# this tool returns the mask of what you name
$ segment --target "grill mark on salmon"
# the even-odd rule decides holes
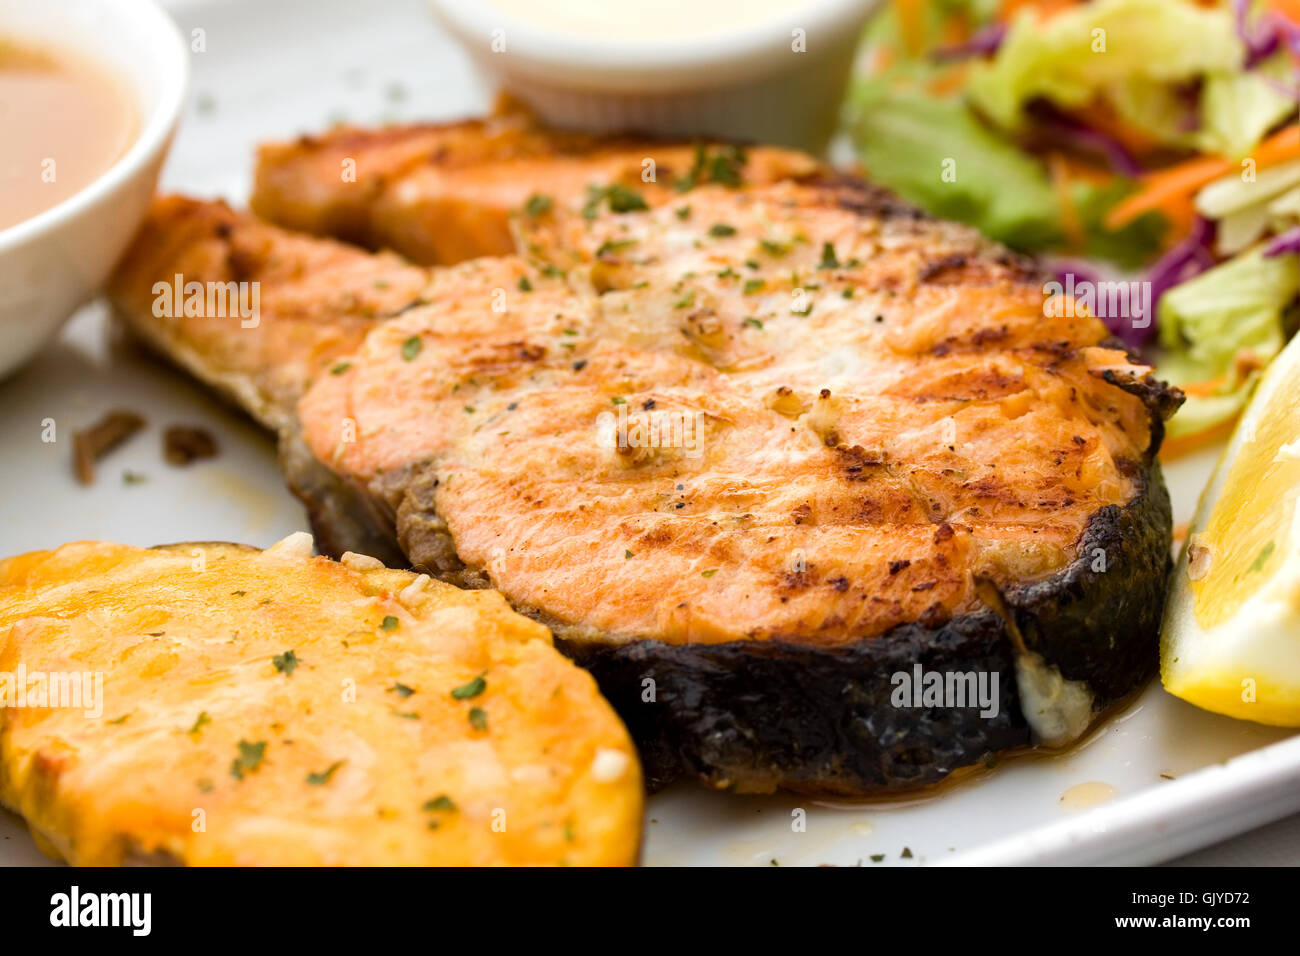
[[[294,351],[297,385],[257,386],[294,455],[289,477],[334,549],[362,538],[395,540],[413,564],[463,586],[498,586],[515,606],[553,627],[561,646],[592,670],[639,739],[652,783],[686,771],[718,787],[853,793],[920,784],[1034,737],[1016,691],[1016,656],[1029,649],[1087,687],[1097,711],[1150,676],[1168,556],[1169,506],[1154,458],[1165,418],[1181,400],[1088,318],[1046,317],[1033,267],[965,228],[921,217],[888,194],[840,176],[741,188],[707,185],[644,211],[587,215],[570,204],[511,221],[516,253],[433,271],[414,298],[366,321],[342,372],[329,375]],[[1011,689],[1000,719],[884,711],[893,664],[993,669]],[[681,447],[605,448],[596,442],[597,418],[624,409],[699,421],[700,456]],[[158,323],[139,307],[143,276],[132,255],[113,292],[129,323],[156,341]],[[277,338],[245,358],[237,373],[261,384]],[[639,694],[647,677],[659,682],[659,705],[648,707]],[[377,260],[358,252],[345,274],[360,276]],[[263,289],[264,314],[279,322],[278,295]],[[155,210],[149,230],[170,233],[166,206]],[[312,283],[311,255],[300,251],[302,288]],[[790,695],[826,698],[811,715]],[[1120,571],[1092,571],[1096,548]],[[980,591],[992,587],[1002,603],[992,610]],[[308,240],[269,230],[290,247]]]

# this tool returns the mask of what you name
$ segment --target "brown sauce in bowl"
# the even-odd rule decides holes
[[[13,226],[50,208],[77,193],[105,173],[128,149],[140,131],[137,110],[123,82],[77,54],[30,46],[0,37],[0,230]]]

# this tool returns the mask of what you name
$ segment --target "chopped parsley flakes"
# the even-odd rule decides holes
[[[607,240],[600,245],[595,254],[596,258],[600,258],[617,253],[636,244],[637,240],[631,239],[624,240]]]
[[[1260,551],[1252,563],[1249,568],[1249,572],[1258,572],[1262,570],[1275,549],[1275,543],[1271,539]]]
[[[321,772],[315,772],[307,774],[306,781],[309,785],[320,786],[327,784],[338,769],[343,765],[343,761],[337,761]]]
[[[744,150],[740,147],[732,145],[721,146],[711,155],[704,143],[696,143],[693,165],[686,176],[678,179],[673,185],[678,192],[685,192],[706,182],[712,182],[732,188],[738,188],[742,183],[742,175],[741,171],[747,160]]]
[[[246,774],[257,770],[263,761],[267,745],[266,741],[260,741],[252,743],[242,739],[238,743],[238,755],[231,763],[230,772],[236,779],[243,780]]]
[[[825,242],[822,247],[821,259],[818,268],[821,269],[835,269],[840,267],[840,263],[837,257],[833,244],[830,242]]]
[[[534,218],[544,215],[552,209],[553,205],[553,201],[552,197],[548,195],[535,193],[528,198],[525,204],[525,211],[528,216]]]
[[[587,188],[586,201],[582,209],[582,216],[587,219],[594,219],[598,214],[601,203],[605,202],[612,213],[623,213],[648,209],[648,205],[640,194],[626,186],[618,183],[613,183],[603,187],[594,185]]]
[[[486,687],[485,677],[481,674],[472,680],[452,690],[451,695],[454,699],[461,700],[470,699],[478,696],[483,693]]]

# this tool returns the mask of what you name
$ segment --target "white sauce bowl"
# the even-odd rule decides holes
[[[118,79],[133,102],[139,122],[139,133],[124,155],[96,180],[65,200],[0,232],[0,376],[9,374],[33,356],[52,337],[67,318],[99,289],[144,217],[183,104],[188,77],[188,46],[171,20],[148,0],[0,0],[0,37],[74,56],[83,55]]]
[[[437,18],[463,45],[476,66],[554,127],[602,132],[631,131],[681,138],[700,136],[785,145],[821,152],[836,126],[842,97],[864,24],[881,0],[791,0],[788,10],[728,28],[691,34],[685,23],[679,36],[601,36],[548,24],[545,0],[537,0],[536,12],[524,17],[506,12],[488,0],[428,0]]]

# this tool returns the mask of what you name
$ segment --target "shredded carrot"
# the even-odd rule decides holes
[[[1066,153],[1057,153],[1064,168],[1072,180],[1082,181],[1096,185],[1103,186],[1112,182],[1117,178],[1115,173],[1107,167],[1096,162]]]
[[[925,0],[893,0],[894,11],[898,21],[901,40],[906,51],[911,55],[915,56],[923,53],[924,37]]]
[[[1290,125],[1264,140],[1254,149],[1241,158],[1253,158],[1258,167],[1265,167],[1295,158],[1300,154],[1300,126]],[[1233,169],[1237,168],[1238,161],[1226,160]]]
[[[1111,209],[1107,216],[1106,225],[1113,230],[1121,228],[1146,212],[1162,210],[1174,203],[1182,201],[1205,185],[1231,171],[1232,165],[1219,157],[1200,157],[1142,176],[1141,188]]]
[[[1062,228],[1070,245],[1077,250],[1085,244],[1086,236],[1079,212],[1073,201],[1070,172],[1065,159],[1060,153],[1053,151],[1048,158],[1048,167],[1053,188],[1060,208]]]
[[[1078,4],[1079,0],[1002,0],[998,15],[999,19],[1006,20],[1011,18],[1024,9],[1031,9],[1036,15],[1040,23],[1054,15]]]
[[[1186,394],[1195,397],[1206,397],[1218,393],[1228,381],[1228,376],[1225,374],[1212,379],[1196,382],[1186,383],[1178,387]]]
[[[957,93],[964,88],[968,78],[969,70],[969,63],[962,62],[934,76],[927,82],[926,87],[929,92],[937,96],[944,96]]]
[[[1175,214],[1183,216],[1195,193],[1209,183],[1238,169],[1238,161],[1214,156],[1199,157],[1147,174],[1141,178],[1141,188],[1111,209],[1106,218],[1106,226],[1113,230],[1121,228],[1145,212],[1159,210],[1174,218]],[[1261,168],[1300,156],[1300,126],[1291,125],[1258,144],[1249,157]]]
[[[1173,529],[1172,536],[1174,543],[1181,543],[1186,539],[1190,526],[1190,522],[1186,521],[1178,523]]]
[[[1236,424],[1235,417],[1223,423],[1195,433],[1177,438],[1166,440],[1160,450],[1158,458],[1165,463],[1229,438]]]
[[[1268,6],[1274,11],[1291,21],[1300,24],[1300,0],[1269,0]]]
[[[1099,99],[1070,111],[1089,128],[1102,131],[1120,143],[1129,150],[1140,154],[1157,148],[1160,144],[1148,131],[1125,119],[1107,101]]]
[[[941,29],[943,46],[957,46],[967,41],[971,34],[969,20],[965,15],[956,15],[945,18]]]
[[[1162,211],[1171,227],[1164,239],[1166,249],[1171,247],[1177,242],[1189,235],[1192,231],[1198,215],[1194,202],[1194,196],[1189,196],[1178,202],[1172,202]]]

